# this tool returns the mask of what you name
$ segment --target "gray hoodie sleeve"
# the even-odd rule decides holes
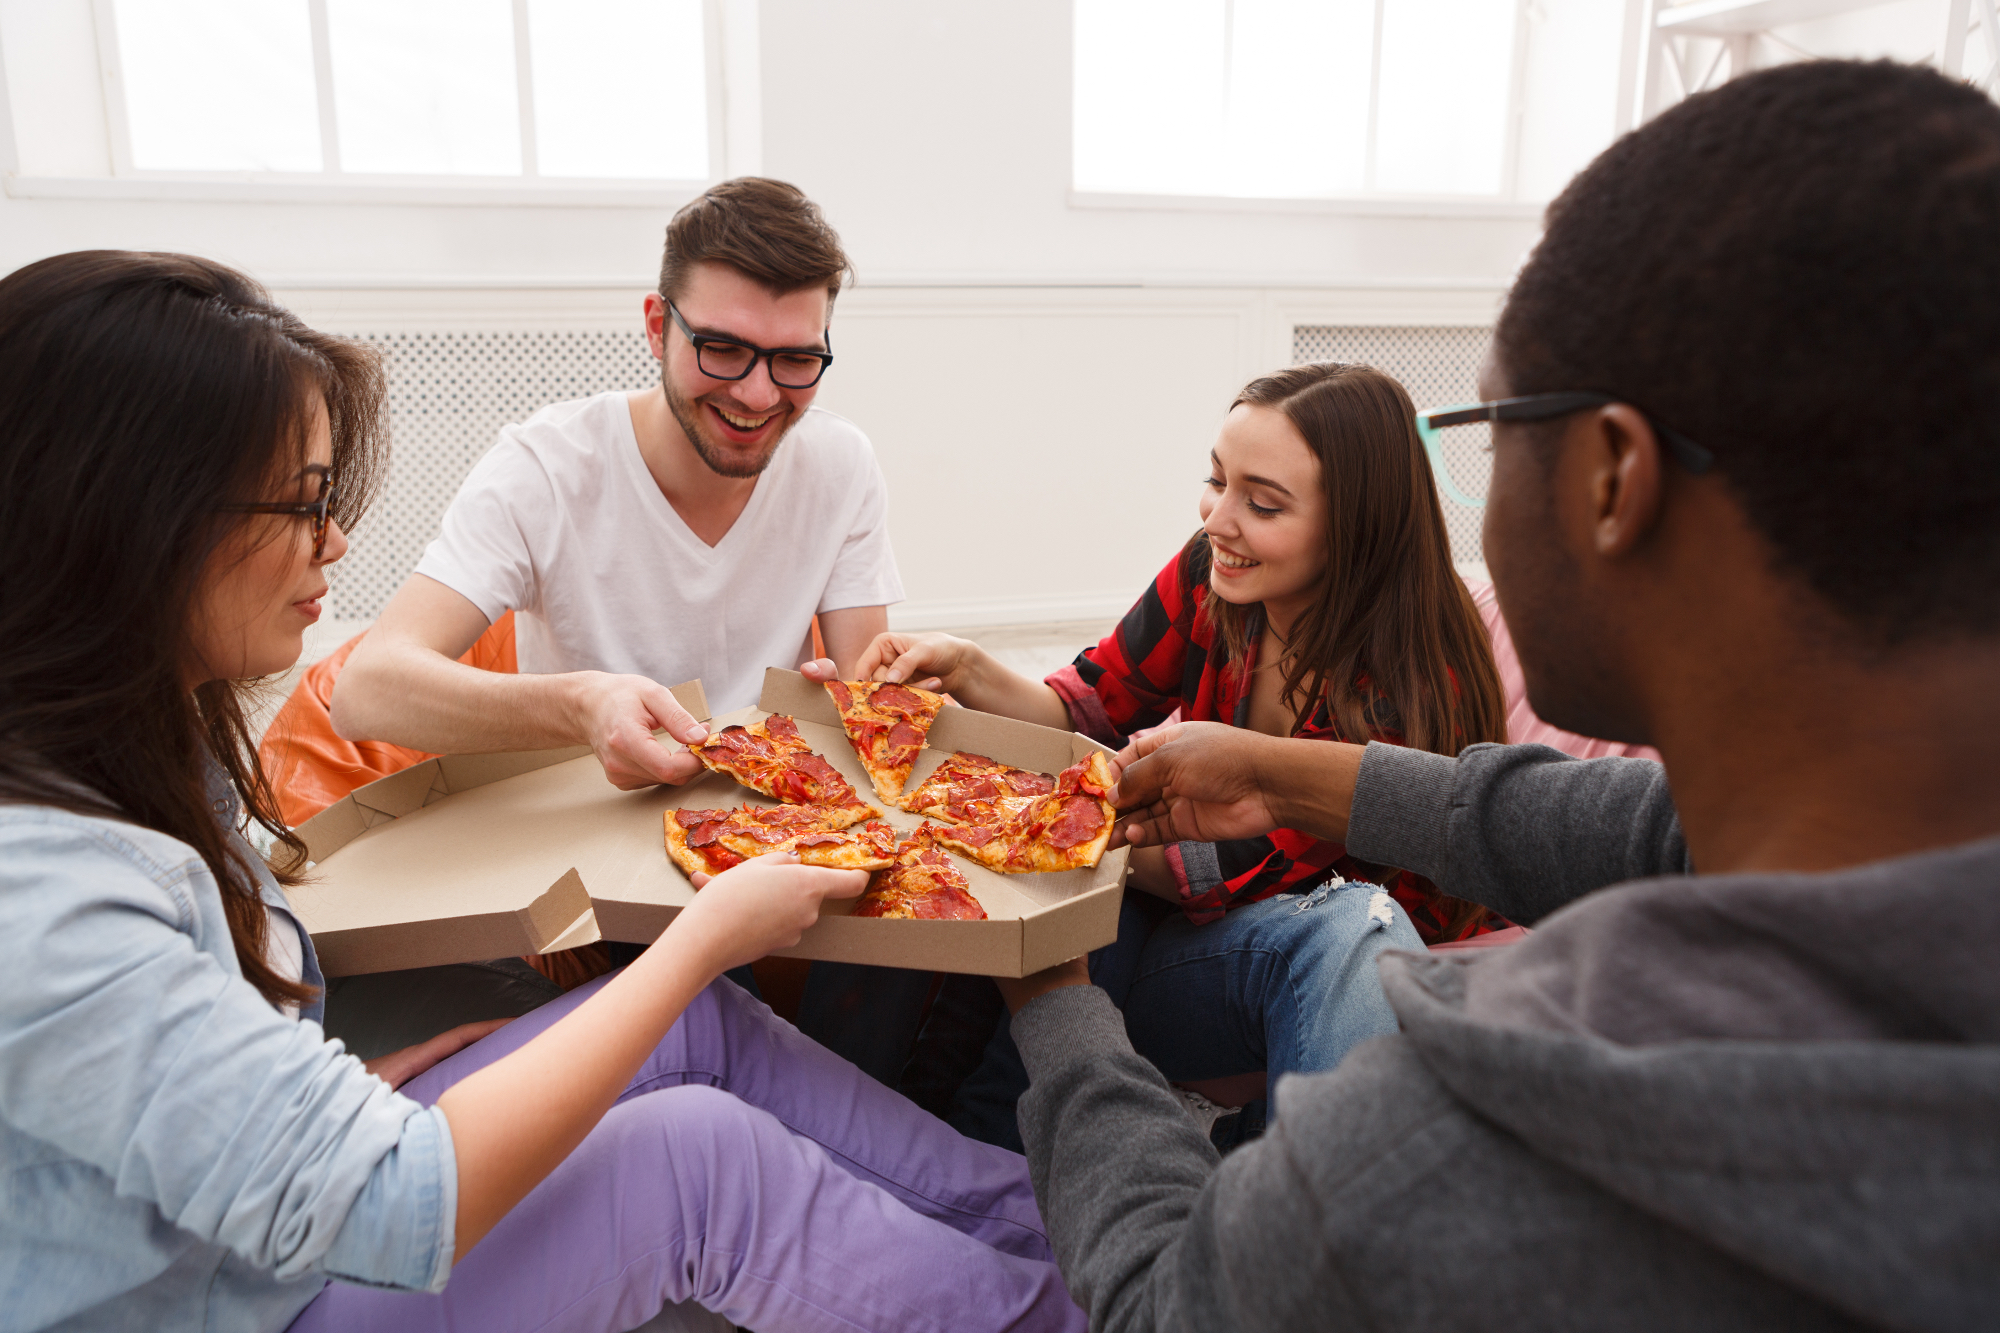
[[[1455,759],[1397,746],[1370,743],[1357,780],[1346,845],[1354,856],[1421,874],[1450,894],[1484,904],[1517,923],[1530,924],[1596,889],[1626,880],[1693,871],[1662,765],[1649,760],[1611,757],[1581,760],[1541,745],[1474,745]]]
[[[1218,1168],[1218,1156],[1155,1067],[1132,1051],[1121,1016],[1101,989],[1077,985],[1040,997],[1014,1016],[1012,1031],[1032,1080],[1017,1109],[1031,1175],[1060,1269],[1094,1331],[1207,1333],[1236,1328],[1342,1328],[1359,1322],[1341,1287],[1321,1273],[1329,1258],[1308,1241],[1321,1227],[1312,1182],[1290,1155],[1259,1143],[1246,1146]]]

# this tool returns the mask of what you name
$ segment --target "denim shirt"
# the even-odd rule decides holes
[[[405,1290],[441,1290],[453,1264],[457,1177],[445,1116],[396,1093],[322,1033],[318,1000],[288,1019],[241,977],[216,878],[192,847],[153,830],[40,805],[0,805],[0,1333],[36,1329],[273,1331],[285,1328],[331,1278]],[[274,878],[238,838],[267,904],[297,926]],[[219,820],[234,829],[240,812],[226,784],[211,784]],[[311,940],[300,930],[306,983],[322,983]]]

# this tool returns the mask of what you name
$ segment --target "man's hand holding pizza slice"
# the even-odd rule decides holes
[[[1149,847],[1180,841],[1218,842],[1258,836],[1280,827],[1299,829],[1328,840],[1343,840],[1364,747],[1330,741],[1281,738],[1215,722],[1179,723],[1138,739],[1112,759],[1117,780],[1110,796],[1121,812],[1112,846]]]

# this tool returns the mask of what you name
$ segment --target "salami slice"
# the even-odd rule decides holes
[[[912,690],[899,684],[890,683],[881,686],[870,698],[870,703],[880,710],[908,715],[922,710],[927,707],[926,701]]]
[[[1047,794],[1055,789],[1054,779],[1046,774],[1015,769],[1003,774],[1010,793],[1020,796],[1031,796]]]
[[[1101,802],[1093,796],[1080,794],[1068,798],[1047,825],[1045,837],[1052,846],[1065,849],[1090,841],[1104,828],[1106,822]]]

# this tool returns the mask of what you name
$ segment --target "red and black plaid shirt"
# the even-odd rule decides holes
[[[1223,666],[1224,647],[1199,595],[1208,583],[1208,550],[1198,542],[1169,563],[1109,636],[1046,680],[1067,701],[1076,729],[1108,745],[1122,747],[1131,733],[1163,723],[1178,710],[1181,720],[1246,724],[1258,638],[1254,623],[1247,660],[1233,666]],[[1380,884],[1403,906],[1426,945],[1505,927],[1505,921],[1482,912],[1463,925],[1464,905],[1414,873],[1349,857],[1344,846],[1286,828],[1263,837],[1212,844],[1180,843],[1168,849],[1168,859],[1180,881],[1183,910],[1197,925],[1220,918],[1229,908],[1321,882],[1330,873]],[[1300,738],[1347,741],[1322,701],[1292,734]],[[1366,739],[1402,744],[1392,719],[1379,719]]]

